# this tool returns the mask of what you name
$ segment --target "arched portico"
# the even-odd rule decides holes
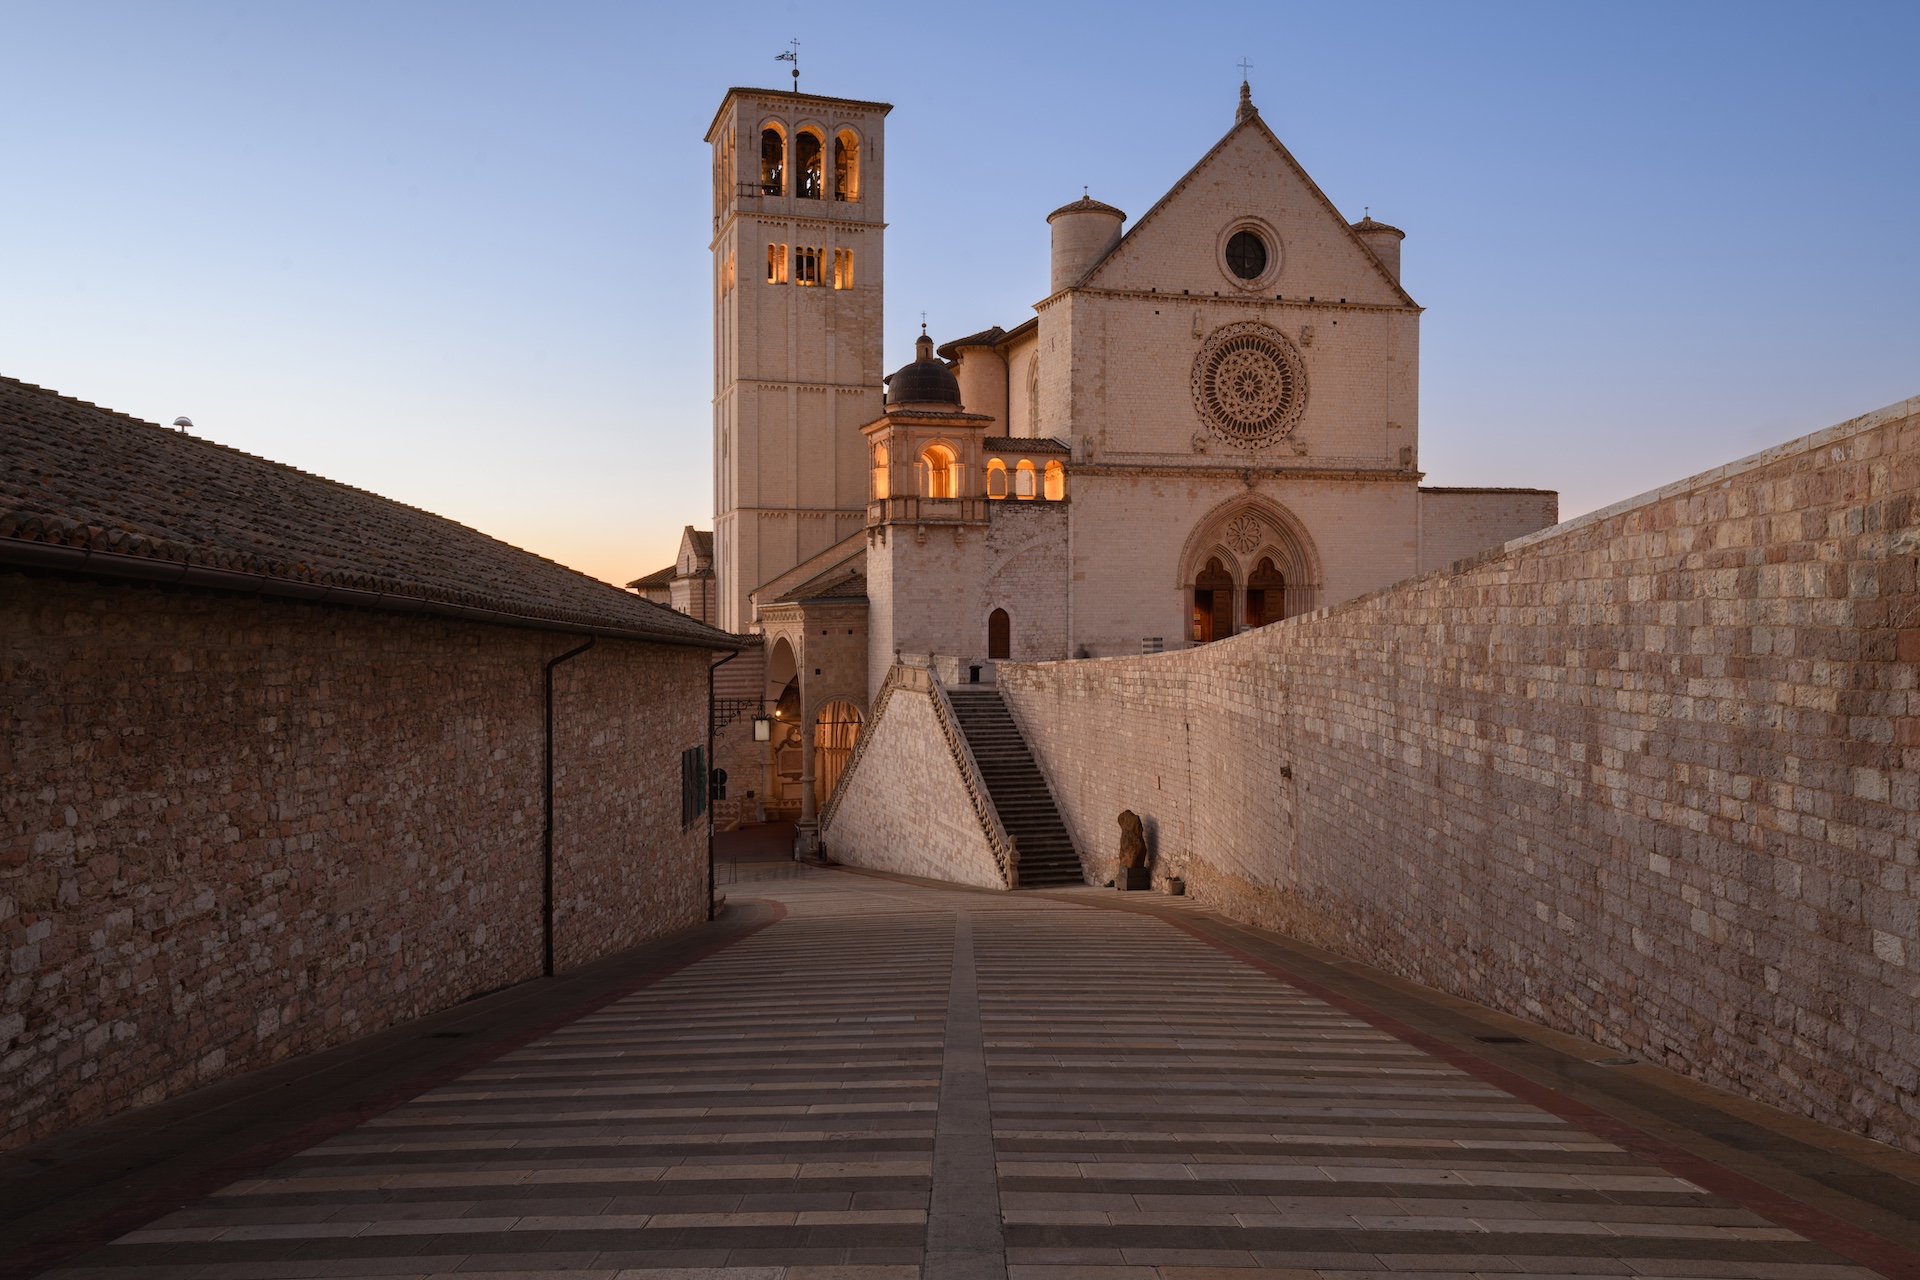
[[[1248,494],[1225,501],[1198,522],[1182,550],[1179,586],[1186,605],[1189,640],[1200,644],[1316,608],[1322,581],[1320,559],[1310,536],[1294,514],[1269,498]]]

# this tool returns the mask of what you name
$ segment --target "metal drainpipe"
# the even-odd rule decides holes
[[[543,931],[544,975],[551,978],[554,973],[554,671],[557,666],[594,648],[595,638],[589,638],[585,643],[550,660],[545,665],[544,689],[545,716],[544,824],[543,841]]]
[[[705,782],[708,794],[707,813],[707,921],[715,920],[714,895],[715,884],[714,851],[714,814],[711,781],[714,768],[715,714],[714,671],[741,655],[738,649],[725,658],[708,666],[708,725],[706,763],[708,773]]]

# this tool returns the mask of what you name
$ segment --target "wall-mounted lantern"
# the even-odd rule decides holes
[[[763,712],[753,717],[753,741],[762,743],[770,742],[771,736],[772,718]]]

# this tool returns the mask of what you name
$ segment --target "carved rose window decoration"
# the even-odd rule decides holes
[[[1213,432],[1230,443],[1248,448],[1260,448],[1288,434],[1298,424],[1307,397],[1304,364],[1292,343],[1274,329],[1255,321],[1225,325],[1209,336],[1196,357],[1192,377],[1192,391],[1199,414]]]
[[[1226,539],[1228,546],[1241,555],[1247,555],[1253,552],[1260,543],[1263,531],[1260,522],[1252,516],[1243,514],[1232,520],[1226,528]]]

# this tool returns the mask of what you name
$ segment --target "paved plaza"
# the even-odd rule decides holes
[[[1809,1280],[1916,1274],[1914,1188],[1894,1165],[1811,1145],[1812,1131],[1766,1126],[1759,1108],[1718,1111],[1629,1065],[1597,1065],[1567,1039],[1390,983],[1165,897],[1080,889],[1041,894],[981,892],[749,858],[722,864],[729,932],[627,983],[626,993],[469,1055],[417,1095],[365,1106],[310,1145],[281,1149],[223,1186],[65,1259],[42,1252],[65,1280],[440,1276],[463,1272],[605,1280],[974,1280],[1342,1280],[1360,1276],[1751,1277]]]

